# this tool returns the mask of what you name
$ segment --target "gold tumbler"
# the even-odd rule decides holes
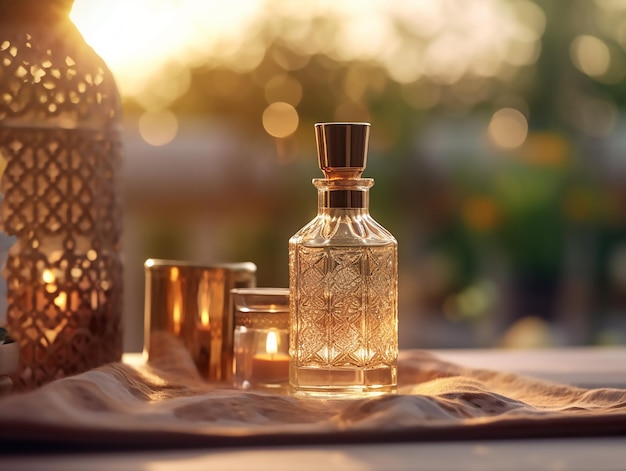
[[[189,352],[201,375],[209,381],[232,381],[234,324],[230,293],[230,289],[256,287],[256,265],[250,262],[230,263],[206,266],[195,265],[187,262],[170,260],[148,259],[145,263],[145,321],[144,352],[150,362],[150,352],[155,349],[153,342],[161,342],[164,336],[172,336],[180,340]]]

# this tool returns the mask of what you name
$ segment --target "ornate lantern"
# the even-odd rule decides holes
[[[3,271],[8,287],[7,329],[20,343],[20,367],[14,379],[17,389],[29,389],[59,377],[77,373],[120,358],[122,350],[121,319],[122,289],[122,267],[120,254],[121,208],[118,184],[121,155],[119,136],[120,103],[115,83],[105,64],[85,42],[68,17],[72,0],[0,0],[0,164],[7,166],[0,182],[0,192],[5,195],[0,210],[0,229],[16,238]]]

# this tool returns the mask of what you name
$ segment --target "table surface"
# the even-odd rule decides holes
[[[3,456],[0,462],[0,469],[65,470],[84,470],[86,465],[93,471],[114,469],[118,471],[138,469],[148,471],[246,469],[280,471],[297,469],[301,471],[322,469],[326,471],[429,469],[434,470],[473,469],[488,470],[606,470],[626,469],[626,437],[601,438],[501,440],[453,442],[307,446],[197,450],[153,451],[109,453]],[[433,350],[435,354],[446,360],[471,367],[511,372],[586,387],[615,387],[626,388],[626,347],[612,348],[572,348],[555,350]]]

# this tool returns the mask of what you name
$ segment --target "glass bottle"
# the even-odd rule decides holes
[[[326,178],[312,180],[318,191],[318,215],[289,240],[290,298],[290,383],[297,394],[330,396],[383,394],[395,392],[397,380],[398,331],[397,326],[397,243],[394,237],[369,215],[369,190],[374,184],[373,179],[360,177],[365,168],[370,125],[366,123],[321,123],[315,125],[319,164]]]
[[[87,45],[69,17],[73,0],[0,0],[0,165],[6,166],[0,185],[4,198],[0,206],[0,230],[16,238],[3,271],[8,287],[7,328],[20,344],[20,367],[14,379],[17,390],[31,389],[57,378],[74,374],[122,358],[122,325],[121,196],[119,191],[121,156],[120,133],[120,100],[113,77],[102,59]]]

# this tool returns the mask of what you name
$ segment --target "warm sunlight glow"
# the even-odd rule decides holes
[[[241,31],[248,31],[252,21],[258,18],[261,5],[261,0],[239,0],[235,2],[223,2],[219,0],[111,0],[104,2],[96,2],[92,0],[75,0],[71,14],[71,18],[79,28],[86,40],[105,60],[118,79],[122,92],[133,94],[140,92],[144,82],[154,74],[163,72],[168,63],[182,63],[189,65],[206,62],[208,53],[219,47],[224,55],[235,54],[241,45]]]
[[[440,0],[436,2],[405,0],[382,1],[288,0],[241,0],[226,2],[218,0],[113,0],[105,1],[75,0],[71,16],[89,44],[103,57],[113,72],[124,95],[135,97],[144,108],[152,110],[165,109],[189,88],[189,68],[205,66],[229,68],[237,72],[252,71],[261,63],[270,44],[277,42],[287,45],[285,52],[273,54],[272,59],[279,69],[288,72],[303,68],[314,55],[324,55],[343,63],[365,61],[382,66],[393,81],[406,84],[425,78],[433,82],[452,85],[466,77],[496,77],[509,70],[535,63],[540,50],[540,39],[545,27],[545,14],[535,3],[528,0]],[[291,77],[280,76],[262,78],[269,104],[281,101],[297,107],[302,95],[301,84]],[[585,60],[604,62],[584,52]]]
[[[269,331],[267,335],[266,344],[266,353],[272,355],[276,354],[278,351],[277,339],[276,334],[274,331]]]

